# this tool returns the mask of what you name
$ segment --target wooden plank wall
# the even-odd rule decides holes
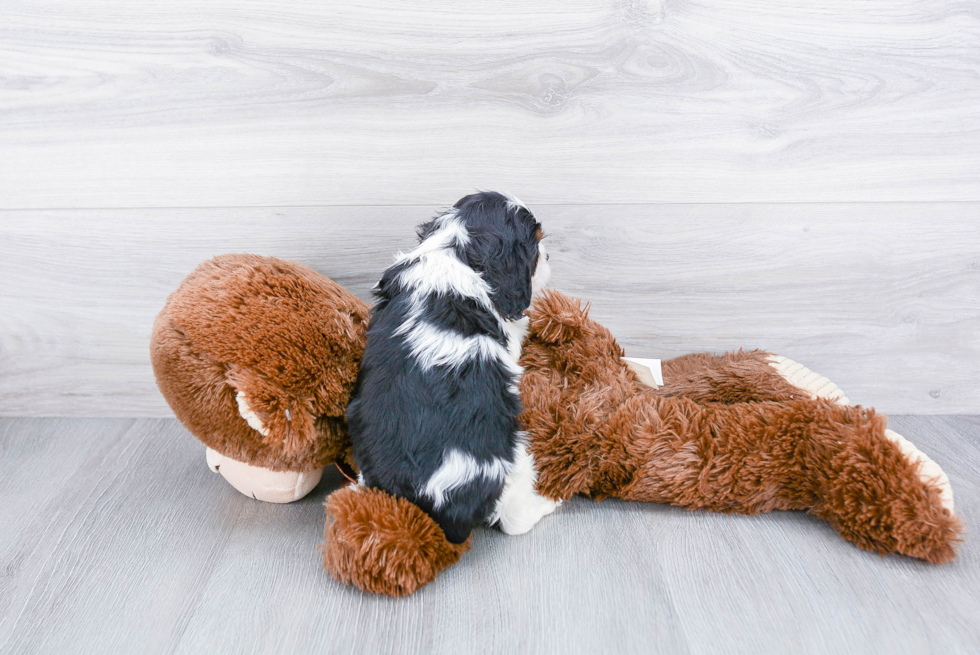
[[[146,352],[150,325],[166,296],[200,260],[222,252],[247,251],[301,260],[364,296],[395,250],[411,245],[412,226],[476,188],[509,189],[533,207],[551,236],[556,287],[586,298],[632,354],[669,357],[689,351],[763,347],[802,361],[839,383],[853,400],[893,413],[980,413],[980,14],[956,0],[819,0],[802,4],[761,0],[496,2],[382,1],[340,5],[313,1],[11,2],[0,4],[0,416],[166,416],[170,412],[155,390]]]

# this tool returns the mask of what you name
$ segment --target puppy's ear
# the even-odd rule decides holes
[[[475,253],[480,261],[474,262],[474,268],[482,273],[484,279],[491,288],[491,297],[498,311],[503,318],[510,320],[520,319],[531,303],[532,293],[532,274],[535,263],[536,249],[532,250],[527,244],[520,240],[509,239],[491,234],[482,241],[494,241]]]
[[[494,192],[481,192],[464,197],[454,207],[456,215],[466,229],[467,237],[463,243],[457,243],[456,255],[469,266],[480,273],[491,290],[491,297],[498,312],[504,319],[518,320],[530,304],[532,295],[532,276],[537,263],[538,249],[538,224],[529,210],[522,206],[516,206],[504,195]]]
[[[430,236],[437,228],[437,222],[439,217],[438,217],[420,225],[416,229],[419,243],[420,243]]]

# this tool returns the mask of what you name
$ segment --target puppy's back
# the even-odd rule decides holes
[[[377,298],[368,332],[367,345],[348,415],[348,425],[363,483],[411,500],[437,520],[451,542],[463,542],[476,522],[488,517],[512,467],[519,430],[520,399],[517,384],[520,373],[511,342],[514,332],[508,318],[519,319],[530,298],[531,276],[537,253],[538,226],[526,208],[516,208],[500,194],[479,194],[462,199],[454,209],[420,228],[420,247],[397,260],[383,275],[374,291]]]
[[[356,459],[366,485],[378,487],[416,503],[439,523],[451,542],[464,542],[475,523],[485,518],[495,498],[501,494],[518,425],[519,402],[504,392],[510,381],[495,363],[477,360],[458,367],[450,376],[420,369],[400,340],[371,338],[371,331],[354,398],[348,409],[348,421]]]

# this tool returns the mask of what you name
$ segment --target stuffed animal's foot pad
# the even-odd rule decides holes
[[[408,595],[432,581],[440,571],[455,563],[469,549],[470,539],[461,544],[451,544],[437,523],[418,507],[405,499],[392,496],[380,490],[351,485],[332,493],[325,503],[326,515],[325,542],[321,547],[324,567],[339,581],[356,586],[365,591],[394,596]]]
[[[814,398],[821,398],[829,400],[841,405],[849,405],[850,402],[841,389],[827,378],[816,373],[793,360],[777,355],[772,355],[767,358],[771,366],[789,383],[807,393]]]
[[[220,475],[237,490],[248,497],[265,502],[278,503],[289,503],[302,499],[318,484],[322,476],[323,467],[307,471],[276,471],[242,462],[223,455],[208,447],[206,457],[209,468]]]
[[[937,464],[906,439],[892,430],[885,429],[884,436],[897,445],[904,456],[916,465],[921,479],[924,483],[934,485],[939,489],[942,506],[952,514],[954,509],[953,492],[947,475]]]

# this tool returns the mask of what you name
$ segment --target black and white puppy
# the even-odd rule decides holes
[[[555,503],[534,493],[536,473],[518,419],[521,408],[518,384],[522,369],[517,363],[529,323],[524,311],[551,274],[540,225],[520,200],[493,191],[464,196],[451,210],[418,227],[419,247],[396,258],[374,289],[376,300],[368,330],[367,343],[347,417],[361,484],[410,500],[436,520],[452,543],[464,542],[478,521],[498,522],[508,534],[523,534],[556,507]]]

